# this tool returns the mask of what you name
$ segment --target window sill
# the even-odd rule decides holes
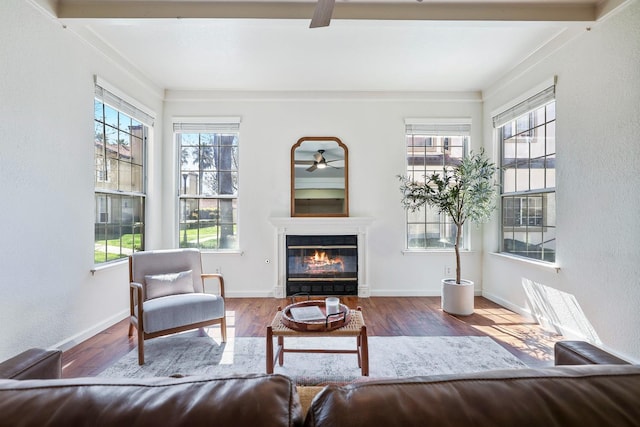
[[[429,253],[438,253],[449,254],[454,253],[454,248],[450,249],[405,249],[400,252],[404,255],[415,255]],[[477,251],[461,249],[460,252],[461,254],[470,253],[476,253]]]
[[[204,254],[211,254],[232,255],[238,255],[242,256],[244,255],[244,251],[239,249],[227,250],[222,250],[208,249],[210,250],[201,249],[201,253]]]
[[[95,266],[90,270],[92,277],[97,272],[120,266],[124,264],[128,263],[128,258],[123,258],[118,260],[117,260],[97,265],[93,265]]]
[[[522,262],[530,265],[539,267],[547,269],[553,269],[557,274],[560,270],[560,266],[555,263],[544,262],[517,256],[505,253],[492,252],[491,255],[498,257],[507,259],[519,262]]]

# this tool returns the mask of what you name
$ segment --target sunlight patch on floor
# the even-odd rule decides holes
[[[227,341],[224,345],[224,349],[219,364],[222,365],[228,364],[230,365],[234,363],[235,339],[236,311],[227,310],[226,315],[227,329],[226,327],[227,337]],[[222,346],[222,336],[220,327],[216,325],[205,329],[206,334]]]
[[[520,351],[535,360],[543,362],[552,362],[554,357],[553,352],[554,343],[563,338],[557,333],[546,330],[534,320],[524,321],[521,315],[515,313],[505,308],[491,308],[487,309],[476,309],[474,315],[475,320],[466,322],[475,329],[491,337],[498,342],[506,344]]]

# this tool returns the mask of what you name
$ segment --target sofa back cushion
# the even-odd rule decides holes
[[[357,383],[344,386],[328,386],[315,397],[306,415],[305,426],[328,427],[384,426],[388,427],[429,426],[447,427],[470,426],[478,427],[525,426],[561,426],[565,427],[638,426],[640,418],[640,366],[593,365],[543,369],[522,369],[484,372],[475,374],[428,377]]]
[[[54,380],[0,380],[0,426],[115,426],[161,426],[165,427],[184,426],[275,426],[292,427],[302,425],[302,413],[294,384],[289,378],[278,375],[247,375],[238,377],[212,379],[204,377],[127,379],[85,378]]]

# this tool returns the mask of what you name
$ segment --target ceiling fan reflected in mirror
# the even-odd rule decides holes
[[[315,153],[313,154],[314,160],[296,160],[295,163],[301,165],[305,165],[309,164],[311,166],[305,170],[308,172],[313,172],[318,169],[323,169],[329,167],[339,169],[340,167],[329,164],[333,162],[341,161],[341,159],[327,160],[324,156],[325,149],[320,149]]]
[[[318,0],[316,5],[312,19],[310,24],[310,28],[314,28],[323,27],[329,26],[335,4],[335,0]]]

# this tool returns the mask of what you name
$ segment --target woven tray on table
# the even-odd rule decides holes
[[[291,329],[302,332],[325,332],[340,328],[349,323],[351,319],[351,310],[344,304],[339,303],[339,313],[330,315],[326,315],[326,311],[325,302],[321,300],[310,300],[287,305],[282,312],[281,320],[284,325]],[[326,318],[319,320],[306,320],[304,321],[296,320],[291,313],[291,308],[304,307],[310,307],[317,306]]]

